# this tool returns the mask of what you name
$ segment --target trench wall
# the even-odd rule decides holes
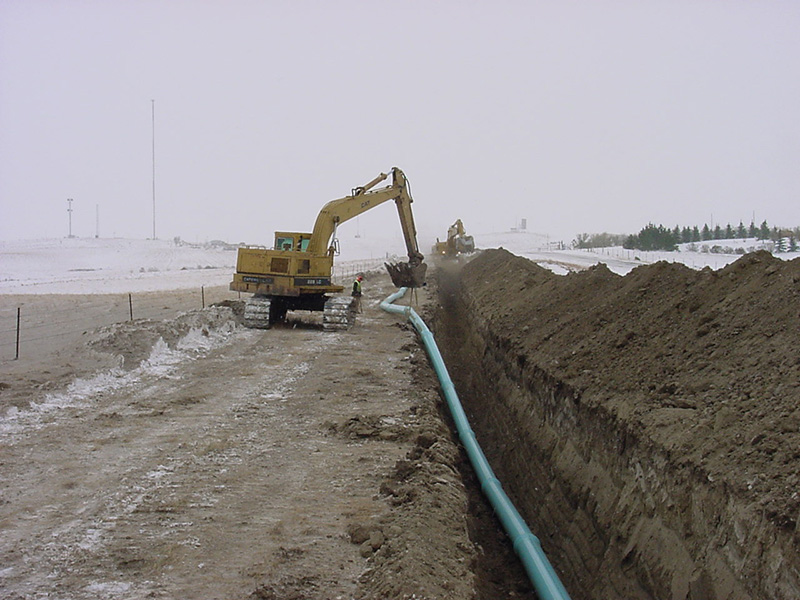
[[[481,445],[508,493],[535,534],[574,599],[715,599],[800,598],[796,533],[777,530],[748,498],[741,498],[723,481],[716,481],[698,464],[650,438],[625,403],[605,402],[587,396],[553,372],[559,369],[532,356],[490,316],[486,302],[502,303],[502,297],[477,293],[475,279],[464,278],[459,270],[438,269],[439,306],[433,316],[434,332]],[[529,325],[521,321],[516,324],[521,329]]]

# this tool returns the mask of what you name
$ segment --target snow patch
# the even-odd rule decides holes
[[[150,356],[135,369],[127,372],[120,368],[116,368],[98,373],[88,378],[77,378],[62,392],[47,394],[41,402],[32,402],[26,411],[12,406],[0,420],[0,437],[16,435],[30,429],[39,429],[45,425],[48,417],[66,409],[83,409],[89,407],[94,400],[105,394],[129,387],[146,377],[157,378],[166,378],[173,377],[178,366],[188,360],[192,360],[225,343],[235,329],[235,323],[227,322],[217,329],[193,328],[172,349],[160,337],[151,350]]]
[[[121,593],[127,592],[132,588],[131,583],[115,581],[108,582],[93,582],[86,586],[85,591],[94,594],[103,594],[112,597]]]
[[[95,528],[88,528],[86,531],[82,540],[77,543],[78,547],[84,550],[91,550],[99,546],[103,534],[102,530]]]

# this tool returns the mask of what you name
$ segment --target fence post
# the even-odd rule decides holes
[[[129,293],[129,305],[130,321],[133,321],[133,317],[132,300],[132,295],[133,294]]]
[[[204,287],[205,286],[201,286],[201,299],[202,307],[204,310],[205,306]]]
[[[16,347],[15,360],[19,359],[20,334],[20,323],[21,307],[17,307],[17,316],[16,339]]]

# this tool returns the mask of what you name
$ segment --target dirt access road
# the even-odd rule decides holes
[[[52,372],[80,375],[71,385],[41,390],[42,372],[8,365],[0,372],[2,411],[0,423],[0,598],[14,598],[425,598],[532,597],[518,566],[509,574],[478,559],[484,550],[474,538],[483,526],[468,515],[470,508],[492,521],[466,490],[458,469],[462,458],[439,414],[436,384],[411,329],[376,306],[392,289],[386,275],[367,277],[368,299],[358,324],[348,332],[324,333],[313,315],[264,332],[236,327],[231,308],[211,308],[165,322],[145,321],[119,324],[88,333],[89,341],[50,358]],[[109,371],[111,360],[124,363]]]

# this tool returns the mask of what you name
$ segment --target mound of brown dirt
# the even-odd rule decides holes
[[[554,377],[574,387],[586,402],[622,403],[618,410],[630,413],[646,432],[674,452],[675,459],[688,458],[703,466],[712,478],[729,479],[732,487],[753,497],[779,526],[796,530],[800,507],[800,357],[800,260],[785,262],[764,251],[747,255],[717,273],[708,269],[698,272],[678,264],[662,262],[634,269],[626,278],[614,275],[603,265],[565,276],[555,275],[522,258],[500,250],[489,251],[466,267],[463,274],[477,298],[492,299],[481,304],[483,316],[530,360],[546,367]],[[652,417],[658,408],[689,408],[666,422]]]
[[[651,569],[638,577],[640,598],[671,585],[673,597],[751,597],[742,590],[758,591],[755,597],[791,597],[800,584],[783,557],[796,557],[800,541],[800,369],[800,260],[785,262],[765,252],[751,253],[720,271],[698,271],[665,262],[639,267],[623,278],[612,273],[603,265],[561,277],[503,250],[488,250],[465,266],[451,286],[451,302],[464,330],[451,355],[482,364],[498,393],[511,394],[500,410],[473,403],[476,418],[487,412],[483,429],[506,436],[539,436],[543,441],[536,458],[558,451],[563,468],[571,451],[558,436],[584,429],[584,437],[574,443],[584,483],[573,481],[574,503],[583,504],[601,535],[599,555],[605,561],[616,542],[624,570],[635,555],[650,555]],[[654,550],[636,546],[640,531],[620,520],[626,513],[631,523],[661,523],[672,536],[682,537],[686,556],[665,567]],[[624,509],[625,497],[638,487],[644,499],[640,510]],[[463,364],[458,370],[464,387],[481,385]],[[606,484],[588,483],[592,469],[604,468]],[[499,442],[497,453],[507,459],[514,453],[507,442]],[[658,471],[674,479],[663,485],[648,480]],[[630,477],[645,461],[645,447],[651,471]],[[695,523],[716,519],[705,531],[693,530]],[[576,583],[590,598],[593,583]],[[538,423],[519,421],[526,414],[537,415]],[[521,481],[526,477],[521,471],[507,475]],[[700,495],[718,500],[701,505]],[[615,518],[625,530],[613,531]]]

